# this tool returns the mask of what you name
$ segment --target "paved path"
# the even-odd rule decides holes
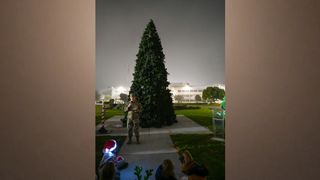
[[[206,128],[202,126],[199,125],[190,119],[182,115],[177,115],[177,117],[178,123],[176,123],[170,126],[165,126],[161,128],[140,128],[140,133],[141,135],[152,134],[169,134],[167,133],[173,134],[177,134],[181,133],[186,134],[198,134],[196,133],[205,134],[211,134],[212,132]],[[122,136],[126,136],[127,134],[127,130],[126,128],[122,128],[122,124],[120,120],[123,116],[114,116],[107,120],[106,121],[106,125],[107,129],[113,131],[107,135]],[[96,129],[100,129],[101,125],[100,123],[99,125],[97,125]],[[102,136],[104,135],[97,134],[97,136]]]
[[[161,128],[146,128],[140,129],[141,140],[141,144],[135,144],[135,138],[133,138],[133,144],[127,145],[126,143],[122,146],[119,154],[122,155],[129,164],[128,168],[121,171],[121,179],[128,180],[135,180],[134,171],[135,165],[142,166],[144,170],[149,169],[154,169],[153,176],[149,179],[154,180],[154,175],[157,168],[162,162],[165,159],[170,159],[174,163],[176,176],[180,179],[185,179],[184,175],[180,172],[180,163],[178,159],[178,155],[176,150],[173,146],[170,136],[170,134],[176,134],[181,133],[185,134],[192,133],[211,134],[212,132],[205,128],[197,124],[185,116],[181,116],[177,116],[178,123],[173,124],[172,126],[168,126]],[[120,118],[123,116],[114,116],[106,121],[107,129],[112,131],[109,135],[113,135],[117,136],[122,135],[127,136],[127,129],[121,127],[121,123]],[[97,130],[100,126],[99,124]]]

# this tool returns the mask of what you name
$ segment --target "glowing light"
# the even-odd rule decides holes
[[[111,152],[115,150],[117,146],[116,141],[115,142],[115,146],[114,147],[110,149],[110,153]]]
[[[189,85],[185,85],[182,89],[184,90],[188,90],[188,91],[192,89]]]
[[[114,153],[110,152],[108,153],[109,157],[115,156],[114,155]]]
[[[117,148],[117,144],[115,140],[108,140],[112,142],[113,143],[109,143],[114,145],[112,147],[108,147],[110,146],[104,148],[103,151],[104,155],[105,154],[113,155],[112,151],[113,151]]]
[[[120,85],[117,89],[117,91],[122,92],[126,91],[125,90],[125,88],[121,86]]]

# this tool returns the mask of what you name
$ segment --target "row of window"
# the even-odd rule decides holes
[[[184,97],[189,98],[193,96],[190,95],[181,95]]]
[[[178,90],[178,92],[202,92],[204,90]]]

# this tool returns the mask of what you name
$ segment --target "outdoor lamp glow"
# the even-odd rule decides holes
[[[188,91],[192,89],[190,86],[186,85],[181,89],[185,90],[189,90]]]
[[[120,85],[117,89],[118,91],[122,93],[122,92],[126,91],[124,90],[126,89],[121,86]]]

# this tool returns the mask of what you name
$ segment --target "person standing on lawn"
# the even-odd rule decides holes
[[[140,144],[139,133],[139,118],[140,106],[135,96],[131,94],[130,97],[131,100],[126,108],[127,113],[128,111],[127,118],[128,136],[129,140],[128,140],[127,144],[131,144],[132,143],[132,139],[133,133],[133,131],[136,137],[137,144]]]

